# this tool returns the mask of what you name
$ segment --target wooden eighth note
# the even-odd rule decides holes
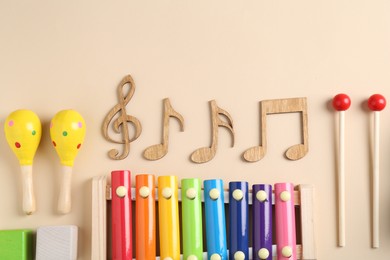
[[[111,142],[120,144],[124,144],[123,152],[120,156],[118,149],[112,149],[108,152],[109,158],[117,160],[121,160],[127,157],[129,153],[130,147],[130,142],[136,140],[140,135],[142,131],[141,123],[136,117],[126,114],[126,106],[131,99],[135,91],[135,85],[131,75],[126,75],[122,80],[119,85],[117,90],[118,94],[119,103],[112,108],[107,115],[104,120],[102,128],[104,136],[106,140]],[[119,116],[113,121],[113,128],[114,132],[118,133],[122,133],[123,140],[118,141],[113,139],[109,137],[108,131],[108,127],[118,112]],[[135,133],[134,137],[130,139],[129,136],[128,122],[133,124],[135,128]],[[124,96],[123,90],[126,84],[129,84],[129,90],[126,96]]]
[[[146,159],[151,160],[156,160],[160,159],[166,155],[168,151],[169,135],[169,121],[170,117],[174,117],[175,118],[179,121],[180,125],[180,131],[184,132],[184,120],[182,116],[182,115],[175,111],[172,107],[169,99],[165,98],[163,101],[164,105],[164,110],[163,133],[163,143],[154,145],[149,147],[145,149],[143,155]]]
[[[215,155],[217,150],[218,142],[218,128],[219,126],[227,128],[230,132],[232,136],[232,148],[234,145],[234,139],[233,120],[228,112],[218,107],[215,100],[209,102],[211,107],[212,131],[212,142],[211,147],[206,147],[200,148],[193,152],[191,156],[191,160],[196,163],[204,163],[210,161]],[[221,120],[220,115],[224,116],[228,119],[228,123]]]
[[[267,100],[261,101],[261,145],[250,148],[244,152],[243,157],[246,161],[251,162],[255,162],[261,160],[265,156],[267,148],[267,134],[266,119],[267,115],[271,114],[286,113],[298,112],[302,113],[302,133],[303,143],[294,145],[288,148],[284,155],[291,160],[297,160],[303,158],[307,154],[308,150],[308,137],[307,114],[307,103],[306,98],[288,98],[290,99],[285,99]]]

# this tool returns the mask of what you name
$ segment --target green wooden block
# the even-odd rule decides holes
[[[0,260],[33,260],[33,230],[24,229],[22,230],[0,230]]]

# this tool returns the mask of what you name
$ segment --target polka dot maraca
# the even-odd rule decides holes
[[[74,161],[83,143],[86,132],[86,126],[83,118],[76,110],[63,110],[56,114],[51,121],[50,128],[50,134],[53,145],[60,159],[62,172],[61,174],[62,178],[58,202],[58,211],[64,214],[69,213],[71,209],[71,178]]]
[[[36,210],[35,195],[34,196],[32,167],[35,154],[40,142],[42,132],[41,127],[41,123],[37,115],[33,111],[21,109],[22,110],[17,110],[8,115],[4,125],[4,130],[7,141],[10,147],[18,159],[21,167],[22,176],[23,210],[27,215],[31,215]]]

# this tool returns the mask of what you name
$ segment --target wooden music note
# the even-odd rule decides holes
[[[156,160],[160,159],[167,154],[168,150],[169,136],[169,121],[170,117],[174,117],[175,118],[179,121],[180,125],[180,131],[184,131],[184,120],[181,114],[180,114],[173,109],[170,102],[169,98],[165,98],[163,101],[164,105],[164,110],[163,133],[163,143],[157,144],[149,147],[144,150],[144,157],[149,160]]]
[[[234,145],[234,139],[233,120],[228,112],[218,107],[215,100],[211,100],[210,103],[211,110],[212,128],[212,143],[211,147],[206,147],[200,148],[193,152],[191,156],[191,160],[196,163],[204,163],[210,161],[215,156],[218,144],[218,128],[219,126],[227,128],[230,132],[232,136],[232,148]],[[224,122],[218,115],[224,115],[228,120],[228,122]]]
[[[139,121],[136,117],[126,114],[126,106],[132,97],[135,91],[135,85],[131,75],[128,75],[123,78],[118,87],[118,93],[119,103],[110,110],[103,123],[103,127],[102,128],[105,139],[111,142],[122,144],[124,144],[124,148],[123,152],[120,156],[118,149],[112,149],[108,152],[109,158],[117,160],[121,160],[127,157],[129,153],[130,147],[130,142],[136,140],[140,135],[142,131],[141,125]],[[119,113],[119,117],[113,121],[113,130],[117,133],[122,133],[123,139],[119,141],[111,139],[108,133],[108,127],[110,123],[113,119],[117,113]],[[133,138],[129,139],[129,131],[127,121],[133,124],[135,128],[135,134]],[[124,96],[123,91],[126,84],[130,84],[130,88],[126,96]]]
[[[290,99],[285,99],[267,100],[261,101],[261,145],[250,148],[244,152],[243,157],[246,161],[251,162],[259,161],[265,156],[267,148],[267,143],[266,120],[267,114],[287,113],[298,112],[302,113],[302,130],[303,144],[298,144],[294,145],[287,149],[285,155],[288,159],[292,160],[296,160],[300,159],[306,155],[308,151],[308,138],[307,115],[307,103],[306,98],[288,98]]]

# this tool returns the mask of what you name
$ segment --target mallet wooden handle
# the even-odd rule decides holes
[[[345,246],[345,188],[345,155],[344,157],[345,149],[345,118],[345,111],[339,111],[339,147],[338,158],[339,156],[338,163],[338,173],[337,177],[338,181],[338,213],[339,221],[338,219],[339,229],[339,239],[338,246],[343,247]]]
[[[372,181],[373,185],[372,206],[373,213],[372,211],[373,238],[372,247],[375,248],[379,248],[379,189],[380,185],[379,181],[380,177],[379,172],[379,158],[380,136],[380,112],[375,110],[374,115],[374,134],[373,169],[373,174]]]
[[[58,211],[59,213],[66,214],[70,212],[71,208],[71,189],[72,171],[72,167],[63,165],[61,169],[61,179],[59,196],[58,201]]]
[[[386,105],[386,101],[385,97],[380,94],[375,94],[370,96],[367,103],[370,110],[374,111],[374,120],[373,147],[373,153],[372,186],[373,184],[372,191],[372,248],[379,248],[379,186],[380,188],[379,181],[379,161],[380,133],[380,112],[384,109]]]
[[[345,168],[344,157],[345,147],[344,143],[345,129],[345,111],[350,107],[351,103],[349,96],[343,93],[341,93],[334,96],[332,104],[335,110],[339,111],[339,141],[338,164],[337,180],[338,190],[338,223],[339,227],[338,244],[341,248],[345,246]]]
[[[30,215],[35,212],[36,208],[36,204],[35,199],[33,186],[32,167],[32,165],[22,165],[21,168],[22,187],[23,193],[23,211],[28,215]]]

